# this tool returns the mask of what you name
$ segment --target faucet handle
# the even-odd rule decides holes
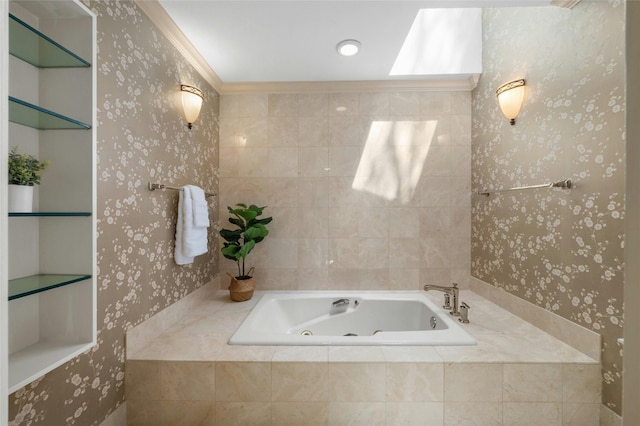
[[[444,293],[444,303],[443,308],[446,310],[450,310],[452,309],[451,304],[451,298],[449,294],[448,293]]]
[[[466,302],[462,302],[459,308],[460,316],[459,321],[463,323],[469,323],[468,314],[470,307]]]

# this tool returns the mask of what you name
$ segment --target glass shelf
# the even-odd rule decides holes
[[[90,217],[92,212],[32,212],[28,213],[22,212],[9,212],[9,217]]]
[[[91,67],[90,63],[80,57],[31,26],[9,13],[9,50],[12,55],[30,64],[40,68],[73,67]]]
[[[8,291],[9,295],[8,299],[12,300],[49,290],[74,283],[85,280],[90,279],[92,275],[70,275],[48,274],[41,274],[10,280]]]
[[[9,96],[9,121],[37,129],[41,130],[54,129],[91,129],[90,125],[81,122],[19,99]]]

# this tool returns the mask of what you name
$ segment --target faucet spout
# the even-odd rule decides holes
[[[458,302],[459,300],[459,290],[456,283],[452,283],[452,286],[448,287],[444,286],[432,285],[428,284],[424,286],[424,291],[436,290],[444,293],[450,296],[451,300],[451,310],[450,314],[456,316],[460,315]]]
[[[334,300],[336,301],[332,302],[332,308],[348,307],[350,300],[346,298],[341,298],[343,299]]]

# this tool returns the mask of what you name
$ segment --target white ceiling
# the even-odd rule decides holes
[[[160,4],[224,83],[267,82],[404,80],[429,78],[423,75],[403,76],[390,76],[390,72],[414,21],[420,9],[450,7],[547,6],[550,0],[401,0],[389,1],[343,0],[253,1],[237,0],[231,1],[209,0],[159,0]],[[343,39],[358,39],[362,44],[361,52],[352,57],[341,57],[336,52],[336,44]]]

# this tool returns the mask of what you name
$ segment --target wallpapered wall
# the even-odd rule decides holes
[[[197,257],[193,265],[180,267],[173,262],[173,245],[178,193],[171,191],[150,192],[145,188],[149,180],[178,185],[195,184],[217,193],[218,135],[218,96],[132,2],[87,1],[97,15],[98,39],[97,87],[98,127],[97,132],[98,218],[98,344],[91,350],[11,395],[9,403],[11,425],[97,425],[124,400],[124,337],[127,329],[138,324],[211,280],[217,273],[215,229],[210,228],[210,253]],[[179,112],[178,94],[180,82],[193,84],[205,90],[205,102],[200,117],[189,132]],[[213,219],[218,217],[216,200],[212,200],[210,214]]]
[[[417,289],[425,283],[447,285],[454,281],[468,286],[470,260],[471,92],[378,92],[286,95],[222,95],[220,110],[220,210],[222,227],[228,227],[226,206],[241,202],[269,206],[263,213],[275,217],[269,228],[272,234],[257,246],[247,259],[255,269],[258,289]],[[220,271],[238,275],[235,263],[222,257]]]
[[[484,36],[483,55],[484,72],[473,95],[473,189],[510,187],[572,178],[577,187],[569,191],[545,189],[472,197],[472,275],[599,333],[603,336],[603,402],[617,412],[621,412],[622,355],[615,339],[622,337],[623,293],[625,140],[624,135],[624,7],[619,3],[581,1],[574,9],[545,8],[485,10],[483,17]],[[522,113],[513,128],[501,114],[496,104],[495,89],[504,82],[521,77],[527,79],[527,90]]]

